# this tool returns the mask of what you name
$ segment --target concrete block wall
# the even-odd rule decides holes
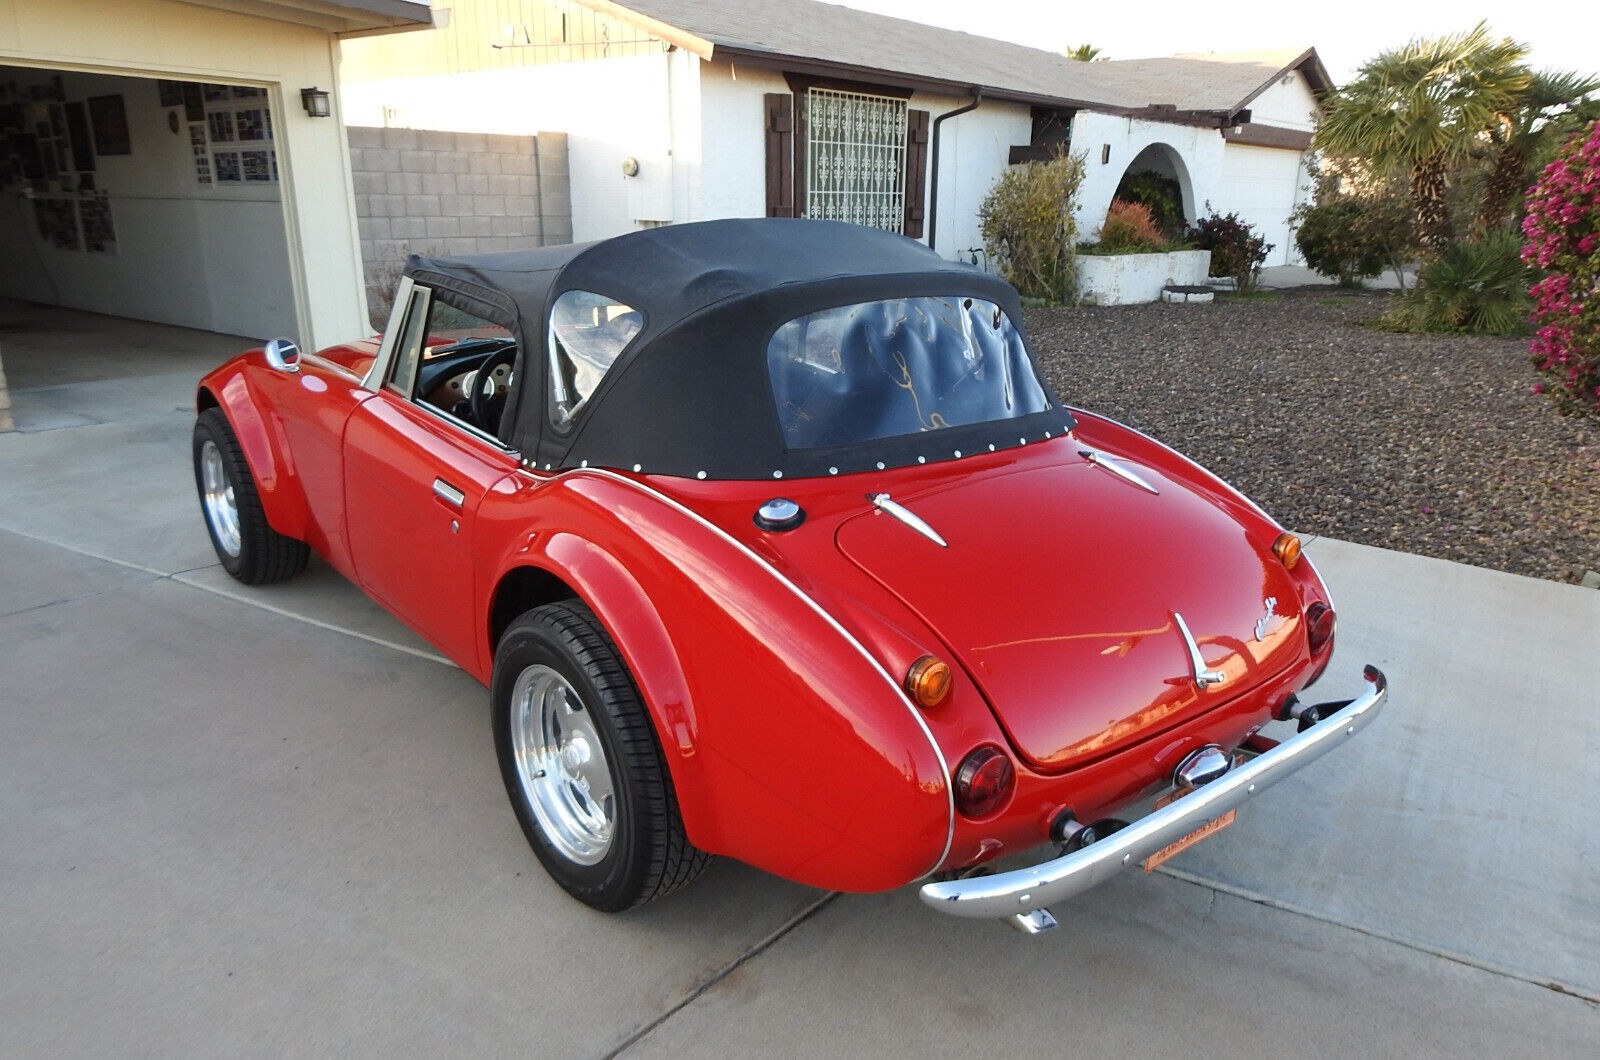
[[[374,328],[385,326],[395,286],[409,254],[450,255],[500,251],[571,242],[572,224],[566,133],[521,136],[396,128],[349,127],[348,131],[368,305]]]

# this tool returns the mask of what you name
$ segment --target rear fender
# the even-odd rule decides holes
[[[952,814],[944,759],[895,683],[854,640],[775,572],[714,528],[642,484],[603,472],[579,472],[518,492],[539,497],[536,505],[511,504],[509,511],[550,513],[565,525],[523,534],[515,562],[539,567],[564,581],[589,605],[614,639],[636,681],[656,726],[689,838],[698,847],[813,886],[850,891],[882,890],[902,885],[934,869],[948,847]]]
[[[268,369],[251,365],[248,358],[260,355],[256,350],[232,360],[202,379],[196,399],[197,410],[220,406],[229,421],[249,465],[269,525],[279,533],[300,540],[307,540],[313,524],[303,488],[296,474],[291,453],[281,422],[271,413],[270,406],[250,383],[249,373]]]

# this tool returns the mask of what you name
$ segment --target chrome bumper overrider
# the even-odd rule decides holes
[[[972,918],[1016,917],[1075,896],[1167,847],[1316,759],[1365,727],[1380,712],[1388,690],[1385,676],[1373,666],[1365,666],[1362,674],[1368,688],[1361,696],[1326,714],[1320,721],[1269,750],[1126,827],[1080,849],[1044,863],[1003,873],[927,884],[920,889],[922,901],[943,913]]]

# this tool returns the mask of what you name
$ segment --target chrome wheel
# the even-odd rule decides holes
[[[242,546],[239,514],[234,488],[226,472],[222,453],[214,441],[207,439],[202,445],[200,462],[201,482],[201,499],[206,518],[219,545],[229,556],[239,557]]]
[[[562,675],[547,665],[530,665],[519,674],[512,691],[509,723],[516,771],[526,800],[548,842],[562,856],[580,865],[595,865],[605,857],[612,844],[616,815],[616,794],[603,743],[580,696]]]

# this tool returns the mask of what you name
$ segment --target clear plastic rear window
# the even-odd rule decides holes
[[[605,295],[583,291],[568,291],[557,299],[551,311],[548,346],[551,363],[551,415],[558,428],[566,426],[586,400],[591,396],[622,351],[642,328],[642,315],[631,307]]]
[[[784,440],[790,450],[836,446],[1026,416],[1050,408],[1019,333],[1004,312],[994,303],[965,297],[919,297],[868,302],[824,310],[787,322],[772,336],[766,356]]]

